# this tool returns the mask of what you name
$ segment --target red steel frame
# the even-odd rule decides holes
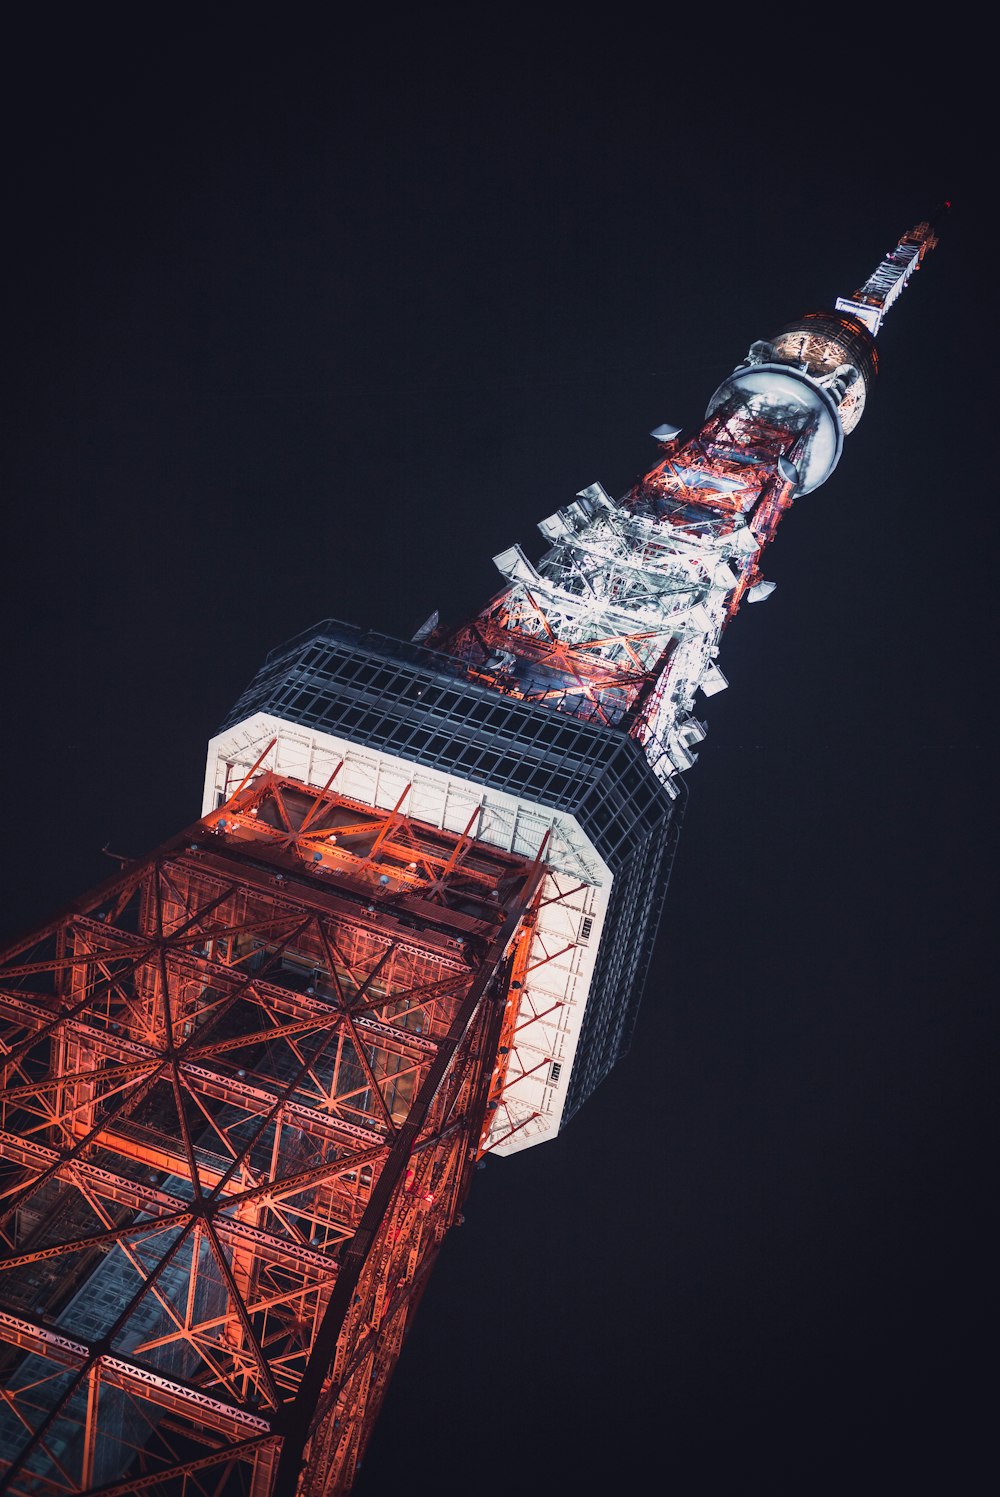
[[[470,677],[508,695],[523,695],[507,668],[489,663],[506,652],[541,665],[552,679],[548,688],[533,692],[530,698],[609,724],[623,722],[643,742],[651,700],[666,690],[675,642],[673,626],[568,643],[528,586],[519,582],[500,591],[477,617],[449,630],[440,625],[428,637],[428,643],[465,661]],[[621,500],[623,510],[659,515],[669,544],[669,530],[695,516],[703,523],[707,513],[721,535],[746,522],[760,549],[754,561],[737,582],[726,613],[732,619],[749,589],[760,580],[759,561],[792,501],[793,485],[777,472],[777,462],[794,442],[787,431],[741,409],[728,409],[709,416],[698,431],[682,443],[675,439],[660,443],[665,455]],[[711,487],[712,478],[731,483],[738,496]],[[656,551],[657,541],[649,541],[650,554]]]
[[[374,810],[335,792],[336,771],[321,792],[267,772],[243,784],[225,805],[0,955],[0,1373],[1,1491],[13,1494],[136,1493],[181,1497],[343,1492],[350,1484],[438,1247],[467,1191],[488,1117],[500,1102],[543,867],[475,842],[473,822],[458,836],[391,810]]]

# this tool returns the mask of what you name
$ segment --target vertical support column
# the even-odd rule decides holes
[[[90,1369],[87,1376],[87,1398],[80,1482],[81,1487],[84,1491],[94,1483],[95,1475],[94,1465],[98,1434],[98,1406],[101,1369],[99,1363],[95,1363]]]
[[[278,1497],[274,1486],[274,1478],[279,1452],[278,1442],[274,1442],[266,1445],[257,1450],[254,1455],[249,1487],[248,1497]]]

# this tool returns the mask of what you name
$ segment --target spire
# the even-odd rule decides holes
[[[873,335],[877,335],[885,315],[906,286],[913,271],[919,267],[926,252],[937,245],[938,239],[929,221],[923,221],[905,233],[894,248],[885,255],[868,279],[849,297],[837,298],[836,309],[850,313],[865,325]],[[946,212],[950,205],[946,203],[942,206]]]

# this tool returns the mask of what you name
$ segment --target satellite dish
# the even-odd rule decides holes
[[[799,472],[794,463],[782,455],[778,460],[777,467],[781,476],[785,481],[798,487],[800,480]]]
[[[766,600],[773,592],[777,586],[774,582],[762,580],[750,588],[746,594],[746,599],[748,603],[755,603]]]
[[[439,610],[436,609],[424,622],[411,637],[411,642],[420,643],[431,633],[436,629],[440,621],[440,617]]]
[[[668,442],[673,440],[680,434],[681,428],[668,423],[664,423],[653,429],[650,434],[654,439],[660,442]]]

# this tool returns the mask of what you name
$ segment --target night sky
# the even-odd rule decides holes
[[[984,183],[991,135],[949,29],[897,43],[747,32],[718,54],[717,21],[685,34],[665,18],[642,24],[378,17],[339,34],[302,19],[253,32],[234,8],[225,35],[152,11],[134,34],[92,12],[70,33],[54,10],[7,48],[3,645],[3,936],[14,934],[115,869],[100,849],[139,855],[198,816],[206,745],[268,649],[326,615],[409,636],[435,606],[450,621],[474,611],[500,586],[489,557],[517,540],[540,555],[535,523],[596,479],[617,495],[657,457],[647,431],[663,420],[690,427],[750,342],[857,286],[903,230],[949,196],[951,221],[880,335],[881,380],[834,476],[786,517],[765,569],[778,591],[727,633],[720,662],[732,686],[711,701],[661,936],[631,1053],[558,1140],[477,1174],[463,1226],[446,1242],[355,1490],[524,1497],[656,1490],[693,1497],[989,1492],[997,1475],[989,1444],[992,1277],[985,1269],[994,1165],[990,1121],[995,825],[990,827],[996,536],[995,416],[988,395],[996,338]]]

